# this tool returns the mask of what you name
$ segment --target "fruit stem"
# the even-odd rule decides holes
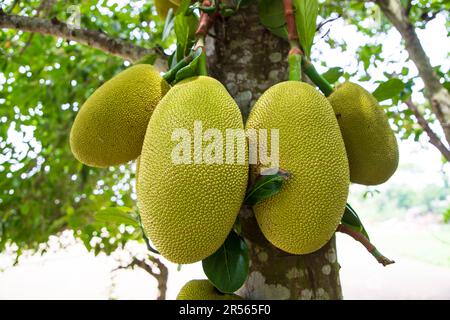
[[[193,48],[194,52],[201,48],[202,52],[199,58],[198,73],[200,75],[206,76],[208,75],[207,62],[206,55],[205,36],[201,35],[200,37],[199,35],[196,43]]]
[[[297,31],[296,26],[293,7],[292,0],[283,0],[284,9],[284,13],[286,20],[287,24],[288,36],[289,43],[291,48],[288,56],[289,70],[289,80],[296,81],[302,81],[302,60],[303,52],[300,47],[299,38]]]
[[[213,24],[216,16],[217,16],[217,7],[215,1],[208,0],[204,0],[202,4],[202,8],[209,8],[215,10],[202,10],[198,27],[196,31],[196,43],[194,46],[193,51],[196,51],[198,48],[202,48],[202,52],[200,56],[198,71],[199,75],[208,75],[206,53],[206,37],[210,28]]]
[[[195,51],[191,51],[190,54],[185,57],[176,64],[176,65],[163,75],[163,77],[169,84],[173,82],[178,71],[187,66],[191,62],[192,62],[195,57]]]
[[[318,86],[325,96],[329,96],[333,92],[333,88],[317,71],[313,65],[304,54],[301,48],[299,36],[296,28],[296,24],[292,0],[283,0],[284,8],[284,14],[286,19],[289,43],[291,48],[288,59],[289,65],[289,80],[301,81],[302,69],[312,82]]]
[[[352,229],[345,225],[341,224],[337,226],[337,228],[336,232],[340,232],[346,234],[350,236],[354,239],[359,242],[372,254],[378,262],[385,266],[395,263],[395,261],[389,259],[380,253],[374,245],[361,233]]]
[[[323,93],[327,97],[333,93],[333,88],[329,82],[319,74],[310,60],[303,56],[302,59],[302,68],[305,73],[311,80],[314,84],[316,84]]]

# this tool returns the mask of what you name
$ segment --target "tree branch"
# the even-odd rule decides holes
[[[150,255],[148,255],[146,260],[140,260],[135,257],[134,256],[132,262],[128,265],[123,267],[119,267],[112,271],[116,271],[122,269],[133,269],[134,267],[138,267],[142,269],[151,275],[157,280],[159,293],[158,300],[165,300],[166,296],[168,275],[168,270],[166,266],[157,258]],[[155,272],[152,267],[156,267],[160,272]]]
[[[401,4],[399,0],[374,0],[388,19],[398,31],[401,35],[405,42],[405,46],[410,58],[414,63],[418,70],[420,76],[424,83],[425,89],[425,94],[430,103],[433,112],[436,116],[442,127],[447,141],[450,143],[450,95],[440,82],[439,76],[437,75],[430,62],[429,58],[425,52],[417,35],[414,26],[408,18],[407,11]]]
[[[166,57],[163,51],[158,48],[152,49],[139,46],[121,39],[112,38],[103,32],[92,30],[72,27],[67,24],[56,19],[48,20],[37,18],[7,14],[0,9],[0,28],[15,29],[30,32],[36,32],[45,35],[50,35],[77,42],[129,60],[136,61],[145,56],[153,54],[159,56],[155,64],[162,70],[165,64],[162,58]]]
[[[408,107],[414,114],[416,118],[418,123],[426,133],[429,138],[429,142],[438,149],[445,159],[450,163],[450,149],[446,147],[436,133],[432,130],[427,121],[423,116],[417,107],[410,98],[405,103]]]
[[[359,242],[365,247],[368,252],[372,254],[378,262],[384,266],[386,266],[395,263],[395,261],[389,259],[380,253],[375,246],[370,243],[370,242],[362,233],[355,231],[347,226],[343,224],[339,224],[337,228],[336,232],[340,232],[346,234],[350,236],[355,240]]]

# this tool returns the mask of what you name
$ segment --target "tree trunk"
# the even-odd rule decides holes
[[[264,91],[276,83],[287,80],[287,55],[289,48],[287,42],[274,36],[260,24],[256,6],[253,5],[225,21],[218,21],[215,26],[215,39],[209,38],[208,43],[208,57],[210,64],[210,74],[221,81],[227,88],[238,104],[246,120],[252,106]],[[334,238],[320,250],[308,255],[292,255],[284,252],[274,247],[264,238],[250,209],[241,209],[241,218],[243,234],[249,246],[251,261],[249,278],[239,293],[249,299],[341,299],[342,295],[339,277],[339,266],[337,259],[335,242]]]

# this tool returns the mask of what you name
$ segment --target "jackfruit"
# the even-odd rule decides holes
[[[219,291],[207,280],[191,280],[183,286],[178,295],[176,300],[243,300],[240,296],[233,294],[224,294]]]
[[[327,99],[311,86],[303,82],[286,81],[269,88],[259,99],[251,111],[246,125],[246,129],[279,129],[279,168],[290,172],[290,177],[283,185],[279,193],[258,203],[253,207],[257,221],[264,236],[275,246],[291,254],[308,254],[321,248],[332,236],[341,220],[346,202],[349,188],[349,171],[345,148],[333,110]],[[252,179],[260,173],[262,165],[260,162],[257,166],[252,166]],[[271,151],[271,143],[267,149]]]
[[[350,169],[350,178],[351,182],[367,185],[377,185],[386,182],[394,173],[398,167],[399,155],[397,142],[394,134],[390,127],[387,116],[374,97],[362,87],[354,83],[346,82],[338,87],[335,92],[330,95],[329,100],[333,107],[339,124],[346,148]]]
[[[211,133],[215,133],[225,138],[229,128],[243,131],[243,120],[238,106],[220,82],[210,77],[201,76],[187,79],[174,86],[160,102],[150,120],[145,138],[140,161],[138,185],[138,197],[143,225],[147,235],[162,255],[173,263],[186,264],[199,261],[211,255],[223,244],[235,221],[245,194],[248,178],[248,167],[245,163],[246,147],[244,134],[243,144],[244,164],[239,164],[237,157],[231,164],[223,161],[199,164],[209,147],[217,143],[219,147],[215,149],[214,154],[226,153],[226,144],[216,136],[207,144],[205,137]],[[178,152],[176,147],[181,144],[179,137],[188,144],[183,152]],[[187,156],[184,162],[172,159],[173,154]],[[206,132],[198,134],[199,124]]]
[[[175,15],[175,12],[179,6],[180,2],[176,0],[155,0],[154,2],[155,8],[159,17],[162,19],[166,19],[169,9],[173,9]]]
[[[136,165],[135,174],[135,181],[136,189],[136,193],[138,193],[137,189],[139,176],[140,159],[140,155],[136,160],[136,162],[135,167]]]
[[[92,167],[104,167],[122,164],[137,158],[141,152],[143,142],[149,119],[155,107],[170,87],[169,85],[151,65],[139,64],[127,69],[105,83],[90,96],[79,111],[73,124],[70,135],[70,146],[73,154],[81,162]]]

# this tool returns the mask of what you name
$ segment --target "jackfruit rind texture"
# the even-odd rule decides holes
[[[329,100],[333,107],[339,123],[348,155],[350,170],[350,178],[351,182],[365,185],[377,185],[386,182],[394,173],[398,167],[399,155],[397,142],[394,134],[389,124],[387,116],[374,97],[362,87],[354,83],[346,82],[338,87],[335,92],[330,95]]]
[[[144,64],[138,64],[127,69],[105,83],[90,96],[78,112],[70,133],[70,144],[72,152],[79,161],[87,165],[95,167],[104,167],[122,164],[137,158],[140,154],[148,122],[154,109],[170,87],[153,66]]]
[[[158,15],[161,19],[166,19],[169,10],[171,7],[174,11],[174,15],[175,13],[175,12],[179,6],[179,5],[178,1],[172,0],[155,0],[154,3],[156,11]]]
[[[243,121],[239,108],[222,84],[213,78],[202,76],[184,80],[172,88],[158,105],[149,123],[140,160],[139,176],[137,189],[143,225],[147,235],[158,250],[165,258],[175,263],[186,264],[199,261],[211,255],[223,244],[235,221],[245,194],[248,178],[248,165],[235,163],[231,164],[194,164],[174,164],[171,159],[172,149],[180,142],[171,140],[174,129],[180,128],[188,131],[192,137],[190,146],[192,151],[194,141],[193,128],[196,121],[202,121],[203,131],[214,128],[219,130],[224,138],[223,149],[225,154],[225,144],[226,129],[243,129]],[[202,145],[204,151],[209,142],[204,141]],[[191,159],[195,158],[193,151]],[[247,147],[244,143],[245,152]]]
[[[208,280],[191,280],[183,286],[178,295],[176,300],[243,300],[240,296],[233,294],[223,294],[218,291]]]
[[[256,103],[249,116],[246,127],[257,129],[279,129],[279,146],[280,168],[290,172],[291,176],[283,185],[279,193],[257,204],[253,208],[262,233],[275,247],[292,254],[308,254],[321,248],[332,236],[341,220],[347,198],[349,186],[349,171],[345,148],[336,118],[329,102],[313,86],[300,82],[288,81],[276,85],[267,90]],[[253,179],[259,172],[258,168],[252,168]]]

